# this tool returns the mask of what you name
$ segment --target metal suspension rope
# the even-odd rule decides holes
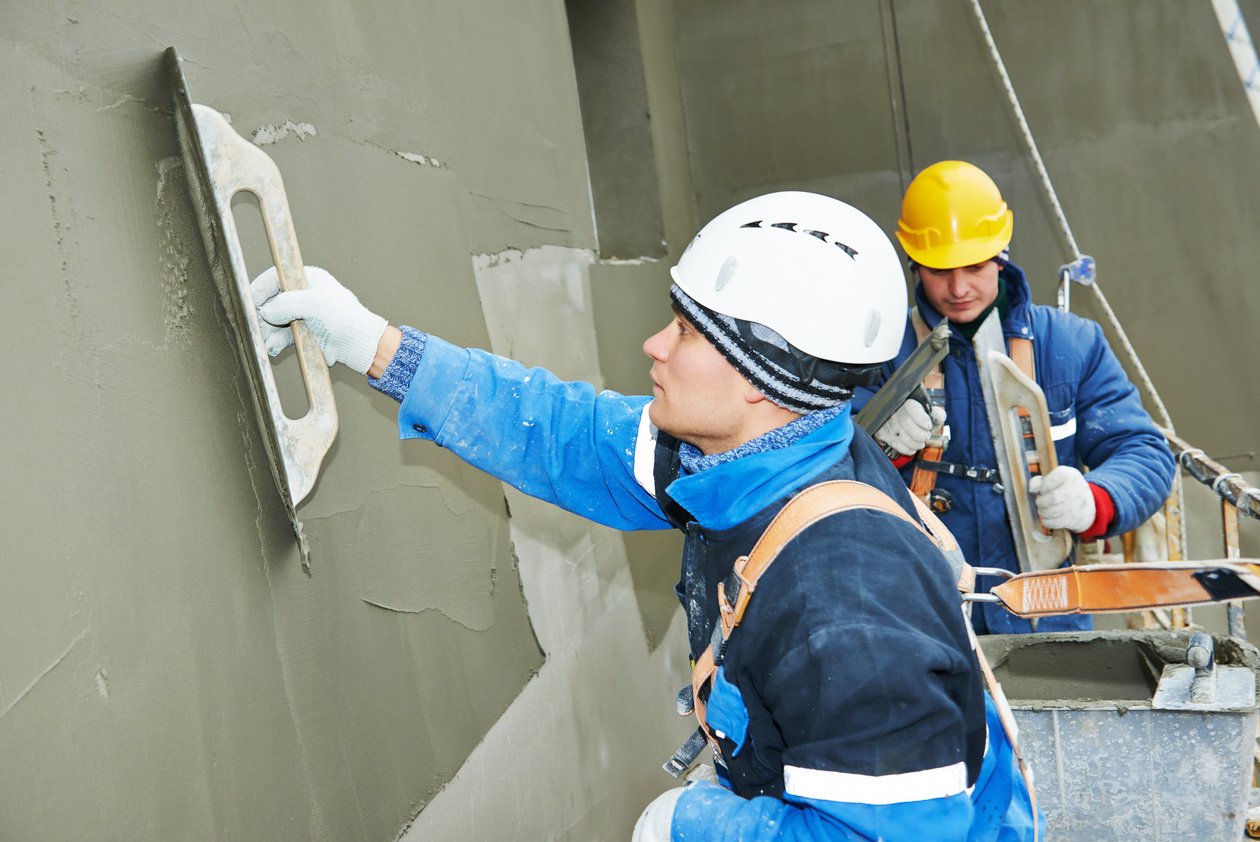
[[[1002,58],[996,45],[979,0],[969,0],[1021,132],[1069,251],[1074,260],[1082,257],[1023,112]],[[1089,285],[1113,330],[1119,339],[1143,386],[1153,401],[1160,423],[1169,430],[1174,429],[1170,415],[1123,328],[1098,284],[1094,282]]]

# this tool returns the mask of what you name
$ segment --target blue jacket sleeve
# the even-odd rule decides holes
[[[564,382],[542,368],[526,368],[515,361],[477,350],[459,348],[429,334],[409,386],[401,402],[398,420],[401,437],[428,439],[523,492],[600,523],[623,530],[671,528],[648,489],[655,446],[654,431],[646,417],[648,397],[629,397],[606,391],[597,393],[591,384]]]
[[[1115,515],[1107,534],[1113,535],[1133,530],[1161,507],[1170,493],[1175,471],[1175,462],[1164,437],[1142,405],[1136,388],[1130,381],[1104,337],[1100,326],[1092,322],[1083,322],[1090,327],[1076,399],[1076,449],[1082,462],[1090,468],[1087,479],[1105,490],[1115,506]]]

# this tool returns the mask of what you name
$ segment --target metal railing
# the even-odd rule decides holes
[[[1212,490],[1219,499],[1221,518],[1224,559],[1236,559],[1240,557],[1240,541],[1239,516],[1260,520],[1260,488],[1247,484],[1240,473],[1234,472],[1207,456],[1202,449],[1193,447],[1170,430],[1164,429],[1164,434],[1179,464],[1186,474]],[[1228,633],[1234,637],[1245,638],[1244,610],[1241,602],[1230,602],[1227,606]],[[1177,548],[1183,558],[1187,550],[1183,537],[1176,540],[1182,545]],[[1170,552],[1173,547],[1174,533],[1169,531]],[[1177,531],[1184,535],[1184,530]]]

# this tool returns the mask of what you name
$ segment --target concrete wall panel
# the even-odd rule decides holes
[[[1,505],[6,510],[0,616],[0,837],[27,839],[393,839],[436,797],[424,838],[460,838],[472,789],[493,796],[485,814],[505,828],[534,825],[541,836],[625,828],[667,779],[656,768],[686,727],[669,709],[686,664],[649,656],[619,536],[523,500],[509,505],[502,486],[431,445],[398,443],[393,404],[344,369],[333,372],[342,430],[315,491],[300,511],[313,551],[305,573],[274,486],[186,194],[161,51],[179,46],[194,99],[225,111],[238,132],[262,146],[281,168],[305,259],[334,271],[373,309],[465,344],[526,353],[571,375],[602,381],[586,289],[594,232],[577,90],[563,4],[205,4],[117,2],[7,3],[0,11],[0,107],[7,139],[0,156],[5,345]],[[546,248],[559,256],[513,268],[511,285],[479,287],[479,255],[519,255]],[[517,796],[503,803],[467,759],[511,710],[485,751]],[[536,319],[502,347],[494,340],[516,294]],[[553,722],[522,757],[522,734],[547,712]],[[296,388],[293,359],[276,364],[287,398]],[[632,777],[608,789],[631,745]],[[259,254],[259,231],[244,231],[249,256]],[[500,828],[473,837],[509,838]]]

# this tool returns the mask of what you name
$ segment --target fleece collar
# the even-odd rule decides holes
[[[806,484],[846,455],[854,433],[850,404],[846,402],[840,406],[807,415],[783,427],[769,432],[729,452],[706,457],[690,445],[683,444],[679,453],[684,473],[667,488],[669,496],[688,511],[707,530],[724,530],[736,526]]]

